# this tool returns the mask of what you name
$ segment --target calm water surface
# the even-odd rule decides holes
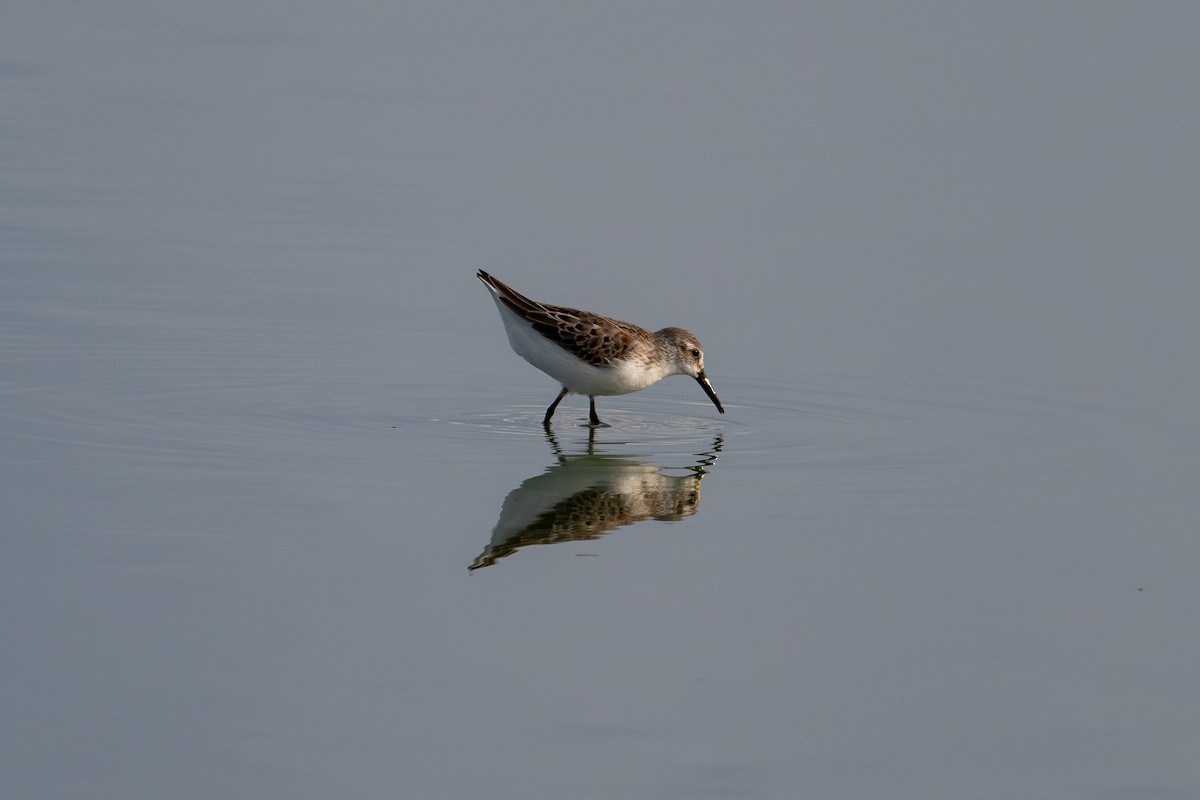
[[[0,640],[0,782],[11,797],[990,798],[1182,798],[1200,795],[1197,590],[1196,251],[1192,108],[1177,102],[1198,74],[1182,21],[1148,13],[1134,28],[1115,10],[1083,32],[1064,19],[895,17],[894,12],[657,10],[635,24],[613,9],[588,16],[523,6],[437,12],[358,5],[334,12],[263,3],[153,14],[120,1],[101,8],[29,3],[3,27],[0,252]],[[586,400],[565,400],[548,435],[539,420],[558,387],[510,352],[492,302],[472,274],[482,265],[533,297],[698,332],[727,415],[718,415],[693,381],[669,380],[638,395],[600,399],[605,428],[585,428]],[[982,88],[1011,129],[996,140],[994,112],[970,104]]]

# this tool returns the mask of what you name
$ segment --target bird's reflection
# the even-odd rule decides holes
[[[591,429],[585,451],[573,454],[564,452],[552,430],[545,434],[557,461],[542,474],[529,478],[506,496],[489,544],[470,566],[469,571],[486,567],[528,545],[596,539],[614,529],[646,520],[678,521],[697,512],[700,496],[700,481],[716,461],[723,446],[723,437],[717,435],[709,450],[696,454],[696,460],[684,467],[656,466],[634,456],[596,452],[595,429]],[[667,469],[684,474],[665,474]]]

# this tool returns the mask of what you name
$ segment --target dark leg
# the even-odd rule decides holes
[[[570,392],[565,386],[556,398],[548,408],[544,417],[543,423],[545,427],[549,427],[553,415],[557,407],[563,398]]]
[[[598,426],[602,424],[596,412],[594,396],[589,396],[590,409],[590,416],[589,421],[592,426]]]

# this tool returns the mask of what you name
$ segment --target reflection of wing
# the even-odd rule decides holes
[[[543,474],[526,480],[506,498],[489,544],[471,566],[471,570],[490,565],[526,545],[598,538],[608,531],[647,519],[675,521],[695,513],[698,508],[700,473],[675,476],[662,474],[657,467],[613,457],[567,458]]]

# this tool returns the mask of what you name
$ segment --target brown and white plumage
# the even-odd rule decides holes
[[[696,337],[684,329],[671,327],[652,332],[633,324],[583,310],[540,303],[530,299],[480,269],[477,276],[492,293],[513,349],[527,361],[560,382],[563,389],[545,413],[544,424],[548,425],[559,402],[569,393],[587,394],[590,401],[590,423],[600,425],[595,409],[595,397],[622,394],[641,390],[671,375],[684,374],[696,379],[720,412],[724,410],[704,371],[703,352]]]

